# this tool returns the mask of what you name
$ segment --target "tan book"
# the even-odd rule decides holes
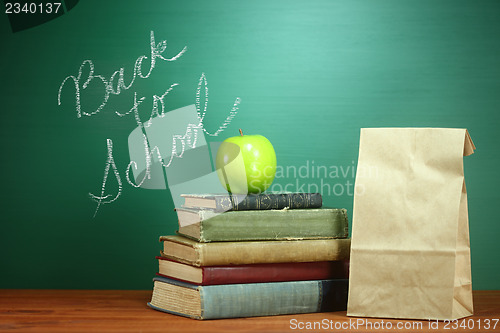
[[[161,236],[160,240],[163,244],[162,256],[181,262],[196,266],[236,265],[266,263],[331,261],[348,259],[350,252],[350,239],[325,239],[303,240],[268,241],[250,241],[226,242],[200,243],[185,237],[179,236]]]

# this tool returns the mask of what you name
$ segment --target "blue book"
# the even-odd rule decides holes
[[[214,319],[278,315],[337,311],[346,310],[347,304],[348,279],[313,280],[303,281],[260,283],[236,284],[201,286],[157,276],[154,280],[154,287],[152,299],[147,305],[156,310],[197,319]]]

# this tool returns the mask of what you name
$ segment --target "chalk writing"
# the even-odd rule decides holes
[[[95,217],[100,207],[101,203],[106,204],[116,201],[121,194],[122,190],[122,184],[118,169],[115,163],[113,156],[113,143],[111,139],[107,139],[107,159],[104,171],[103,183],[101,189],[101,193],[99,197],[91,193],[89,195],[91,199],[97,202],[97,206],[93,216]],[[105,195],[105,191],[108,175],[110,168],[112,168],[118,185],[118,189],[116,195],[110,199],[111,195]]]
[[[202,73],[201,77],[200,77],[196,93],[196,103],[195,103],[200,121],[200,124],[204,124],[203,123],[204,118],[207,111],[208,103],[208,85],[206,77],[204,73]],[[236,98],[234,105],[228,116],[221,126],[214,133],[210,133],[202,126],[203,131],[210,136],[218,136],[230,123],[236,114],[236,111],[241,101],[240,98]],[[205,102],[202,115],[200,112],[200,99],[202,84],[203,84],[205,92]]]
[[[156,44],[153,30],[151,31],[150,38],[150,64],[148,72],[144,75],[142,71],[142,66],[143,60],[149,58],[143,54],[137,58],[134,67],[132,77],[129,83],[125,85],[124,73],[125,71],[123,67],[113,73],[108,80],[103,75],[94,74],[95,68],[92,60],[84,60],[81,65],[77,76],[71,75],[67,76],[60,85],[58,93],[58,105],[61,105],[61,93],[67,81],[72,79],[75,90],[75,104],[77,116],[79,119],[82,115],[87,116],[91,116],[96,114],[104,108],[111,94],[118,95],[121,93],[122,89],[127,90],[132,87],[137,77],[144,79],[149,78],[155,67],[157,59],[168,61],[174,61],[181,57],[187,50],[186,46],[179,52],[171,58],[166,58],[161,54],[167,49],[167,43],[165,40]],[[94,79],[98,79],[103,83],[105,90],[101,103],[95,110],[87,112],[81,110],[81,91],[87,88]],[[85,80],[81,81],[84,76]]]
[[[189,123],[185,129],[179,129],[180,134],[174,134],[172,137],[170,154],[162,155],[158,146],[154,145],[149,141],[146,131],[157,117],[162,118],[167,115],[165,103],[165,99],[180,83],[172,83],[162,95],[152,95],[152,109],[148,120],[143,122],[139,115],[139,109],[142,103],[146,100],[145,96],[139,97],[135,91],[131,108],[124,112],[114,111],[115,116],[122,117],[133,114],[136,124],[142,132],[144,148],[145,163],[146,167],[142,179],[131,179],[130,170],[138,168],[138,162],[131,160],[128,164],[125,171],[127,183],[136,188],[141,187],[147,179],[151,179],[151,169],[155,155],[162,167],[166,168],[170,166],[174,158],[181,158],[187,148],[195,148],[198,136],[204,133],[210,136],[218,136],[231,122],[237,114],[241,100],[238,96],[234,102],[228,116],[215,132],[211,133],[206,130],[203,122],[208,110],[208,83],[206,75],[202,72],[196,91],[196,110],[198,117],[198,123]],[[158,60],[171,62],[180,58],[187,50],[186,46],[172,57],[167,57],[163,55],[167,48],[167,41],[162,41],[157,44],[155,40],[154,31],[150,32],[150,61],[147,73],[143,73],[143,61],[149,58],[145,55],[139,56],[134,63],[133,72],[129,81],[125,83],[125,71],[123,67],[117,70],[108,78],[96,73],[95,67],[92,60],[84,60],[80,66],[77,75],[68,75],[60,84],[58,92],[58,105],[62,105],[61,96],[67,82],[72,82],[74,87],[74,103],[77,118],[95,115],[103,110],[112,95],[118,95],[123,91],[132,88],[137,79],[149,79],[156,65]],[[89,192],[89,197],[98,204],[93,216],[95,217],[101,205],[113,203],[120,197],[123,187],[121,177],[113,157],[113,142],[109,137],[106,141],[107,154],[102,184],[99,196]],[[93,80],[102,83],[104,90],[99,106],[92,110],[83,110],[81,102],[81,92],[86,89]],[[116,193],[107,195],[108,176],[111,168],[117,184]],[[200,102],[202,98],[202,88],[204,92],[204,100],[203,111],[201,111]]]

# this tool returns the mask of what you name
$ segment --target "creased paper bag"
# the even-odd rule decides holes
[[[463,165],[463,156],[473,154],[475,147],[466,129],[420,128],[369,128],[361,130],[353,214],[348,311],[349,316],[419,319],[456,319],[472,315],[473,311],[471,283],[471,270],[467,202]]]

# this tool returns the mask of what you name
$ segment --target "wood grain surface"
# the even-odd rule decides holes
[[[438,328],[429,328],[429,321],[400,321],[396,320],[353,318],[347,317],[345,311],[324,313],[202,321],[171,315],[150,309],[146,304],[150,299],[152,291],[96,290],[0,290],[0,332],[186,332],[291,332],[295,331],[354,332],[395,332],[399,331],[414,332],[479,332],[500,332],[500,291],[474,291],[475,315],[457,322],[458,329],[453,329],[454,323],[438,322]],[[403,329],[397,328],[398,323]]]

